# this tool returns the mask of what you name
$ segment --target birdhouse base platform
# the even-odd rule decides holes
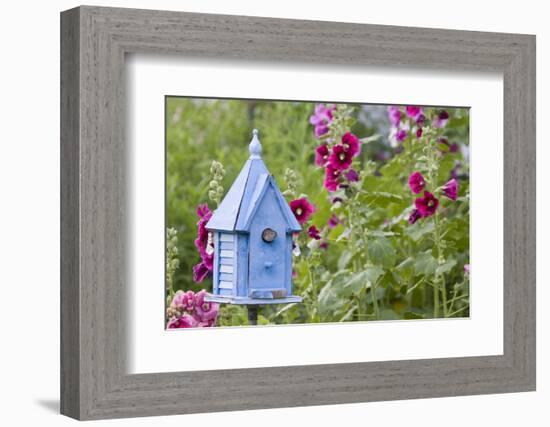
[[[302,298],[299,296],[295,296],[293,295],[282,298],[272,298],[274,299],[262,298],[239,297],[233,296],[210,295],[205,297],[205,301],[220,303],[224,304],[245,305],[258,305],[277,304],[281,304],[298,303],[302,302]]]

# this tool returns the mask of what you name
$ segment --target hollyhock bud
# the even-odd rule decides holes
[[[457,179],[453,178],[450,180],[444,185],[442,189],[445,196],[454,201],[456,201],[458,193],[458,184]]]

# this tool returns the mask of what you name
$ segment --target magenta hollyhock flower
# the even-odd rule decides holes
[[[356,170],[352,169],[350,169],[350,170],[346,172],[345,176],[347,180],[351,182],[355,182],[359,181],[359,175]]]
[[[423,129],[420,127],[419,127],[416,132],[416,136],[417,138],[421,138],[421,137],[423,133]]]
[[[296,218],[301,225],[308,221],[311,216],[315,211],[314,205],[309,202],[306,198],[301,198],[290,201],[290,207]]]
[[[443,110],[441,110],[437,115],[432,122],[433,126],[437,128],[441,128],[445,127],[448,121],[449,117],[449,115],[447,111]]]
[[[421,113],[422,115],[422,108],[418,106],[406,106],[405,109],[406,114],[409,118],[416,119]]]
[[[413,209],[408,219],[408,221],[410,224],[414,224],[417,220],[421,218],[421,215],[418,209]]]
[[[313,115],[311,115],[309,121],[314,127],[314,133],[317,138],[319,138],[329,132],[329,126],[333,119],[333,114],[332,114],[336,107],[334,105],[326,106],[323,104],[317,104]]]
[[[359,138],[352,133],[350,132],[346,132],[342,137],[341,141],[345,151],[351,152],[351,154],[353,157],[357,156],[360,152],[360,142]]]
[[[206,249],[208,242],[208,232],[205,226],[212,216],[212,213],[206,203],[198,206],[197,209],[197,215],[199,216],[199,220],[197,223],[197,237],[194,242],[196,247],[201,255],[206,254]]]
[[[423,126],[425,122],[426,118],[424,114],[420,113],[416,118],[416,124],[420,126]]]
[[[427,191],[424,191],[424,196],[416,199],[415,204],[417,210],[422,217],[427,217],[431,216],[435,213],[437,209],[439,204],[439,200],[431,193]]]
[[[196,294],[195,299],[195,311],[194,316],[197,322],[206,323],[213,320],[215,321],[218,315],[219,305],[216,303],[208,301],[205,301],[205,297],[209,294],[203,289]]]
[[[329,157],[329,163],[334,169],[343,170],[347,169],[351,165],[353,158],[353,154],[345,149],[343,145],[339,144],[332,147],[332,152]]]
[[[408,218],[409,224],[413,224],[421,218],[422,218],[422,216],[418,210],[419,209],[413,209],[413,210],[409,216],[409,220]]]
[[[326,167],[325,173],[324,186],[328,191],[332,192],[337,190],[339,185],[339,180],[341,171],[337,169],[332,167],[330,163]],[[332,203],[335,203],[334,199]]]
[[[328,221],[328,227],[330,228],[334,228],[341,222],[337,215],[336,214],[332,214]]]
[[[320,232],[315,225],[313,225],[308,228],[308,236],[316,240],[320,240],[321,238]]]
[[[404,141],[407,136],[407,131],[403,129],[399,129],[395,135],[396,140],[399,142],[400,142]]]
[[[328,243],[327,241],[323,241],[319,244],[319,248],[326,250],[328,247]]]
[[[167,326],[168,329],[186,328],[192,328],[197,326],[197,322],[195,318],[188,314],[185,314],[180,317],[174,317],[170,319],[169,320]]]
[[[418,194],[419,193],[424,189],[425,185],[425,180],[421,173],[417,171],[411,174],[408,181],[409,186],[411,190],[414,194]]]
[[[392,125],[392,126],[397,127],[399,124],[401,120],[401,112],[398,106],[388,106],[387,111],[389,120]]]
[[[206,265],[204,261],[201,261],[201,262],[193,266],[192,270],[193,272],[193,279],[196,283],[200,283],[201,282],[208,276],[211,271],[211,268],[210,268]]]
[[[329,150],[327,144],[323,144],[316,147],[315,152],[315,164],[320,167],[321,167],[325,166],[328,161],[329,154]]]
[[[453,178],[447,182],[443,187],[443,192],[445,196],[454,201],[456,201],[458,192],[458,184],[457,179]]]

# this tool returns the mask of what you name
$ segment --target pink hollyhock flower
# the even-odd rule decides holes
[[[212,319],[205,322],[201,322],[197,323],[197,327],[211,327],[215,326],[216,322],[216,319]]]
[[[168,329],[186,328],[192,328],[197,326],[197,321],[191,315],[185,314],[180,317],[174,317],[170,319],[169,320],[167,326]]]
[[[316,240],[320,240],[321,238],[320,232],[319,231],[315,225],[313,225],[308,228],[308,236]]]
[[[388,114],[388,117],[392,126],[397,127],[399,124],[401,120],[401,112],[398,106],[388,106],[387,110]]]
[[[331,192],[336,191],[339,185],[339,180],[341,172],[337,169],[332,167],[330,163],[326,166],[325,174],[324,185],[327,190]],[[334,199],[332,203],[335,203]]]
[[[425,185],[425,180],[421,173],[417,171],[417,172],[412,173],[409,178],[408,183],[411,190],[414,194],[418,194],[419,193],[424,189]]]
[[[404,141],[407,136],[407,131],[403,129],[399,129],[395,135],[396,140],[399,142],[400,142]]]
[[[465,264],[464,267],[464,271],[465,275],[469,276],[470,274],[470,266],[469,264]]]
[[[171,307],[177,308],[181,308],[181,309],[185,308],[185,304],[184,304],[183,300],[185,293],[185,292],[181,290],[178,290],[174,295],[174,296],[170,304]]]
[[[190,312],[194,309],[195,301],[195,293],[190,290],[186,292],[185,293],[182,299],[182,302],[187,311]]]
[[[350,169],[350,170],[346,172],[345,176],[347,180],[351,182],[355,182],[359,181],[359,174],[354,169]]]
[[[353,158],[352,152],[346,150],[343,145],[339,144],[332,147],[332,152],[329,157],[329,163],[334,169],[343,170],[347,169],[351,165]]]
[[[418,106],[406,106],[405,109],[406,114],[409,118],[416,119],[421,113],[422,115],[422,108]]]
[[[306,198],[301,198],[290,201],[290,207],[296,218],[301,225],[308,221],[311,216],[315,211],[314,205],[309,202]]]
[[[421,218],[420,212],[416,209],[414,209],[411,213],[408,219],[408,221],[410,224],[414,224],[417,220]]]
[[[341,222],[339,218],[334,214],[332,214],[328,221],[328,227],[330,228],[334,228]]]
[[[436,117],[432,122],[433,126],[437,128],[441,128],[445,127],[448,121],[449,117],[449,115],[447,111],[443,110],[441,110]]]
[[[346,132],[342,137],[341,141],[345,151],[350,152],[353,157],[357,156],[360,152],[360,143],[359,139],[355,135],[350,132]]]
[[[327,144],[323,144],[316,147],[315,152],[315,164],[320,167],[321,167],[325,166],[328,161],[329,154],[329,150]]]
[[[194,316],[197,322],[206,323],[213,321],[217,319],[219,309],[219,305],[213,302],[205,301],[205,297],[209,294],[203,289],[196,294],[195,299],[195,311]]]
[[[337,108],[333,105],[329,106],[325,106],[324,104],[317,104],[313,115],[311,115],[309,121],[314,127],[314,133],[317,138],[319,138],[329,132],[329,126],[333,119],[333,111]]]
[[[453,178],[447,182],[443,187],[443,192],[445,196],[454,201],[456,201],[458,192],[458,184],[457,179]]]
[[[195,300],[195,293],[190,290],[186,292],[182,291],[183,290],[178,290],[175,294],[172,301],[170,305],[175,308],[184,309],[189,312],[193,311]]]
[[[206,265],[204,261],[201,261],[201,262],[193,266],[193,280],[197,283],[199,283],[203,281],[209,274],[212,270],[208,265]]]
[[[427,217],[431,216],[435,213],[437,209],[439,204],[439,199],[435,198],[433,194],[425,190],[424,196],[415,200],[415,204],[416,208],[421,216],[422,217]]]

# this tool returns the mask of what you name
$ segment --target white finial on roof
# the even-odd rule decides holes
[[[253,137],[249,145],[249,150],[251,157],[249,158],[261,158],[262,147],[259,140],[258,135],[258,130],[254,128],[253,133]]]

